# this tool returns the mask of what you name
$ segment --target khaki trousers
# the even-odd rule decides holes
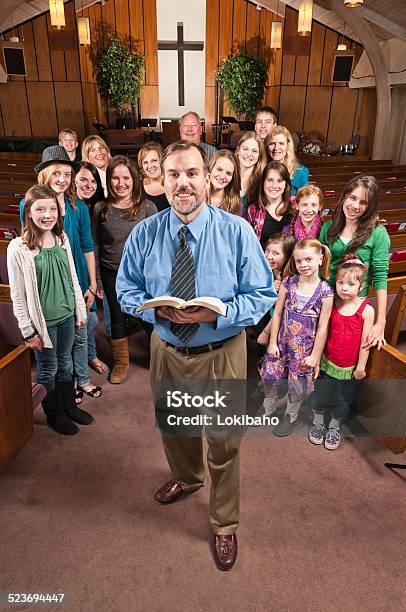
[[[154,393],[154,382],[161,380],[185,379],[228,380],[246,380],[246,344],[245,331],[226,343],[219,349],[196,355],[188,356],[181,354],[161,340],[154,331],[151,338],[151,352],[150,375],[152,388]],[[207,461],[211,479],[209,507],[209,522],[215,534],[227,535],[235,532],[238,526],[239,516],[240,483],[239,452],[241,437],[232,437],[225,434],[212,436],[206,431],[208,446]],[[203,444],[202,437],[193,437],[163,436],[162,440],[167,460],[173,476],[181,482],[183,489],[191,491],[196,490],[204,484],[205,476],[203,457]]]

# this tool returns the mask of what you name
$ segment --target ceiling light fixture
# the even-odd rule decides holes
[[[274,50],[281,49],[282,45],[282,22],[277,21],[273,21],[271,28],[271,37],[270,48]],[[279,5],[279,0],[278,0],[277,9],[277,15],[278,17]]]
[[[91,45],[90,32],[90,21],[89,17],[84,17],[82,16],[77,18],[77,24],[79,44],[82,45]]]
[[[63,0],[49,0],[50,17],[51,23],[52,28],[59,30],[64,29],[66,24],[65,21],[64,5]]]
[[[365,0],[344,0],[344,6],[348,8],[357,8],[363,6],[363,1]]]
[[[299,36],[308,36],[311,32],[312,25],[313,7],[313,0],[300,0],[299,4],[299,8],[298,29],[297,31]]]
[[[90,30],[90,17],[83,17],[83,0],[82,1],[82,6],[81,17],[77,17],[77,27],[79,44],[84,46],[91,45]]]

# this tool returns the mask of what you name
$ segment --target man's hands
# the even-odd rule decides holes
[[[172,322],[180,324],[203,323],[208,323],[216,321],[217,317],[217,314],[211,310],[205,307],[189,307],[185,309],[178,309],[166,306],[163,306],[156,309],[156,316],[162,318],[169,320]]]

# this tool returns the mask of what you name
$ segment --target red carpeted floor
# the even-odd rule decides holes
[[[96,421],[71,438],[58,435],[46,427],[42,413],[35,413],[35,435],[20,454],[0,476],[0,591],[65,593],[66,607],[47,606],[43,609],[85,612],[160,611],[164,612],[251,611],[299,612],[310,611],[399,611],[404,609],[406,561],[405,473],[387,471],[384,461],[403,461],[367,438],[347,438],[336,452],[313,446],[306,438],[308,426],[303,423],[294,438],[278,439],[273,435],[246,437],[241,448],[241,515],[238,562],[230,573],[218,572],[211,557],[207,509],[209,482],[197,493],[166,508],[153,502],[153,492],[170,477],[154,422],[148,378],[145,338],[139,333],[131,337],[132,367],[126,384],[111,386],[105,378],[95,375],[93,381],[104,386],[102,399],[85,398],[84,407],[94,415]],[[26,605],[19,609],[35,610],[43,607]],[[107,355],[107,344],[101,339]]]

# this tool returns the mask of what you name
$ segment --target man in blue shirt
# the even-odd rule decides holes
[[[179,142],[167,147],[162,162],[165,192],[172,207],[136,225],[127,241],[117,278],[117,296],[123,312],[141,317],[156,327],[152,335],[150,374],[157,406],[165,391],[162,387],[157,398],[156,381],[241,380],[246,379],[246,356],[245,327],[256,323],[276,300],[272,275],[254,231],[245,220],[207,205],[205,199],[209,179],[205,155],[195,143]],[[233,566],[237,553],[236,531],[239,517],[239,455],[240,437],[231,435],[213,435],[207,427],[208,464],[212,482],[210,494],[209,517],[214,534],[214,554],[218,569],[227,570]],[[164,450],[174,478],[157,491],[154,499],[164,505],[199,489],[205,482],[201,430],[198,435],[193,434],[163,436]],[[182,310],[166,307],[147,310],[141,313],[136,310],[148,299],[165,295],[176,295],[174,280],[186,272],[187,277],[183,285],[193,285],[194,295],[218,297],[227,305],[227,313],[222,316],[205,307],[195,307]]]

